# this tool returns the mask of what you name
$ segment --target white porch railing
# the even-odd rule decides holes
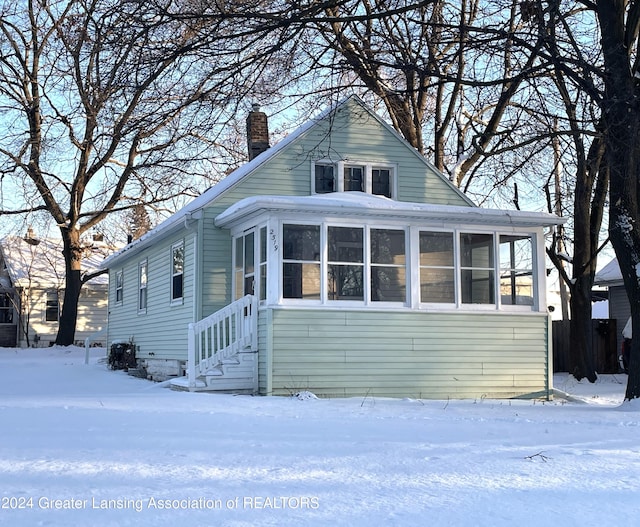
[[[257,332],[258,302],[256,297],[250,294],[228,305],[209,316],[195,323],[188,324],[188,374],[189,390],[193,391],[196,387],[196,379],[221,364],[224,360],[232,357],[243,350],[257,351]]]

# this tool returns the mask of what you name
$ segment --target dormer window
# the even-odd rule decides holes
[[[313,165],[313,175],[312,188],[314,194],[323,194],[335,192],[346,192],[355,191],[392,198],[395,194],[395,182],[394,178],[395,168],[390,166],[382,166],[371,163],[354,163],[340,162],[336,163],[318,162]]]
[[[344,191],[356,191],[365,192],[364,167],[358,166],[345,166],[343,171],[344,183]]]
[[[333,165],[317,164],[315,167],[315,193],[319,194],[336,192],[335,178]]]

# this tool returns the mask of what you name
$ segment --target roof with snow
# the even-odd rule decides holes
[[[472,207],[458,207],[461,213],[468,215],[473,213],[477,219],[502,218],[520,218],[523,222],[513,222],[524,226],[524,217],[537,218],[537,225],[545,225],[560,224],[566,221],[545,213],[520,213],[516,211],[499,211],[479,208],[463,193],[443,175],[421,154],[407,143],[405,139],[392,127],[371,110],[356,96],[350,96],[334,106],[330,107],[301,126],[282,140],[230,174],[154,228],[116,253],[107,258],[102,264],[102,268],[109,268],[122,258],[132,256],[157,241],[163,236],[168,235],[185,226],[192,220],[198,219],[202,209],[209,205],[287,147],[293,142],[305,134],[316,125],[351,100],[355,100],[375,119],[401,142],[407,145],[409,154],[416,156],[436,174],[440,174],[443,180]],[[437,206],[414,203],[389,201],[382,209],[382,214],[404,210],[406,215],[417,207],[428,208],[435,211]],[[340,212],[348,208],[344,205],[352,198],[338,197],[332,194],[333,203],[328,198],[323,202],[323,206],[330,204],[341,207]],[[285,199],[294,199],[274,196],[262,196],[261,204],[270,199],[272,207],[276,201],[283,205]],[[352,201],[358,200],[360,209],[373,208],[372,202],[353,197]],[[315,196],[307,196],[299,198],[309,203],[313,202]],[[447,214],[451,215],[456,207],[447,207]],[[383,202],[377,201],[374,207],[380,207]],[[248,202],[243,199],[240,206],[246,206]],[[232,206],[230,210],[238,210]]]
[[[613,258],[609,263],[598,272],[595,274],[594,284],[599,285],[615,285],[622,284],[623,280],[620,268],[618,263],[617,258]]]
[[[375,217],[413,219],[458,224],[462,223],[522,226],[548,226],[563,223],[564,219],[549,213],[490,209],[460,206],[442,205],[396,201],[385,197],[358,192],[345,192],[302,196],[259,196],[242,199],[217,216],[215,220],[216,226],[225,227],[237,220],[246,218],[263,211],[281,211],[319,213],[337,213],[344,216],[362,216],[375,215]]]
[[[40,239],[15,237],[0,239],[0,251],[6,267],[7,275],[11,284],[18,287],[25,287],[30,286],[64,288],[65,280],[65,263],[62,252],[63,244],[61,239],[49,238]],[[98,271],[103,260],[113,250],[102,242],[87,242],[82,265],[82,273],[89,273]],[[108,283],[108,276],[103,274],[87,282],[86,286],[104,285]],[[3,287],[7,288],[3,282]]]

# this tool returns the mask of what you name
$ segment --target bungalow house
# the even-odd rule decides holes
[[[266,115],[254,107],[247,120],[250,161],[141,238],[104,261],[110,276],[108,341],[130,346],[149,377],[159,380],[174,376],[173,385],[187,389],[287,395],[304,389],[328,397],[365,395],[432,398],[551,396],[550,324],[545,295],[544,229],[563,220],[546,213],[479,209],[359,99],[352,96],[314,119],[269,149]]]
[[[56,338],[64,293],[65,265],[62,255],[62,240],[36,237],[30,228],[24,237],[12,236],[0,240],[0,347],[44,347],[52,345]],[[105,327],[107,322],[108,277],[103,275],[86,283],[81,290],[75,339],[80,344],[87,337]],[[87,247],[87,253],[83,263],[86,271],[96,271],[109,250],[102,242],[92,241]]]

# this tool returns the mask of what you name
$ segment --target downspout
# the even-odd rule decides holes
[[[201,257],[201,251],[199,251],[199,241],[202,237],[203,229],[203,223],[202,218],[203,216],[202,209],[193,213],[186,215],[184,219],[184,227],[188,232],[193,232],[193,274],[192,285],[193,289],[192,304],[192,323],[201,319],[201,307],[202,293],[201,288],[197,286],[201,281],[200,273],[202,267],[200,259]],[[192,224],[194,220],[196,223],[196,230],[192,231]]]

